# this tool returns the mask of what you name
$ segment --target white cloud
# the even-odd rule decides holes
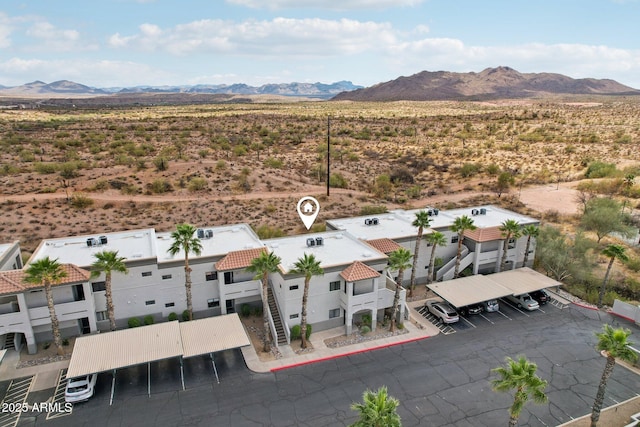
[[[25,35],[36,40],[36,44],[24,47],[24,50],[32,51],[63,52],[94,50],[98,48],[96,44],[82,39],[81,35],[78,31],[71,29],[61,29],[56,27],[50,23],[45,21],[36,21],[26,30]]]
[[[424,0],[225,0],[229,3],[247,7],[259,9],[312,8],[335,10],[354,10],[377,9],[396,8],[408,6],[415,6],[424,2]]]
[[[11,40],[10,36],[14,29],[12,24],[12,20],[4,13],[0,12],[0,48],[7,48],[11,46]]]

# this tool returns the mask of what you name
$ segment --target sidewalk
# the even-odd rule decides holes
[[[17,369],[16,367],[20,359],[19,353],[10,349],[5,355],[0,364],[0,381],[4,381],[31,376],[35,376],[35,381],[30,391],[38,391],[56,387],[59,371],[68,367],[69,360],[44,364]]]
[[[249,346],[241,348],[247,367],[252,371],[257,373],[274,372],[280,370],[364,352],[407,343],[435,336],[440,332],[438,328],[425,319],[415,311],[414,307],[424,306],[424,301],[409,303],[411,319],[403,324],[408,333],[344,346],[336,348],[328,348],[324,341],[329,338],[344,335],[344,326],[313,333],[309,339],[313,347],[312,352],[296,355],[288,345],[279,347],[282,357],[276,360],[265,362],[261,362],[253,346]]]

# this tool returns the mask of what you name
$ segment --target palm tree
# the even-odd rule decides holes
[[[462,215],[464,216],[458,217],[454,220],[453,224],[450,228],[450,230],[458,234],[458,240],[456,260],[454,274],[454,278],[457,278],[459,275],[459,271],[461,259],[462,247],[462,242],[464,237],[464,233],[467,229],[471,231],[477,228],[474,224],[474,220],[466,215]]]
[[[410,281],[410,285],[409,296],[412,296],[415,285],[415,280],[417,263],[419,254],[420,244],[422,239],[424,228],[428,228],[430,225],[431,219],[426,211],[422,210],[415,214],[415,218],[411,225],[418,228],[418,232],[415,245],[413,262]]]
[[[294,269],[291,270],[291,273],[300,274],[304,274],[305,280],[302,300],[301,323],[301,348],[307,348],[306,332],[307,330],[307,306],[310,280],[314,276],[323,275],[324,271],[321,267],[321,262],[317,260],[313,254],[309,255],[305,253],[303,257],[298,259],[294,264]]]
[[[62,341],[60,332],[58,319],[55,310],[54,301],[52,293],[52,285],[57,284],[67,275],[62,266],[57,259],[51,260],[48,256],[30,264],[25,273],[24,281],[31,284],[42,285],[44,288],[51,321],[52,335],[59,355],[63,355],[64,351],[62,347]]]
[[[401,427],[401,418],[397,413],[397,407],[400,405],[398,399],[389,396],[386,386],[382,386],[375,392],[367,389],[363,394],[363,403],[352,403],[351,409],[360,413],[359,420],[352,424],[351,427]]]
[[[531,397],[535,402],[540,404],[547,402],[547,397],[544,391],[547,385],[547,381],[543,380],[536,375],[537,366],[534,362],[530,362],[522,356],[516,361],[507,356],[506,361],[506,365],[491,370],[499,375],[498,379],[492,380],[492,386],[495,391],[502,392],[506,392],[516,389],[514,401],[509,410],[510,415],[509,426],[516,426],[521,412],[524,406]]]
[[[518,239],[521,234],[520,227],[517,221],[512,219],[508,219],[503,222],[499,228],[502,233],[503,241],[503,248],[501,261],[500,266],[500,271],[504,271],[506,264],[508,248],[509,240],[513,238],[514,239]]]
[[[631,333],[629,329],[620,328],[614,329],[609,325],[604,324],[602,333],[596,333],[598,340],[597,349],[601,351],[606,355],[607,361],[599,384],[597,393],[592,410],[591,419],[591,427],[595,427],[599,419],[601,409],[608,380],[613,371],[616,362],[616,358],[632,363],[636,362],[638,355],[629,347],[634,344],[627,339]]]
[[[400,292],[402,286],[404,271],[412,266],[410,262],[412,256],[409,250],[403,248],[399,248],[389,254],[388,268],[392,271],[398,270],[398,275],[396,281],[396,286],[392,309],[392,314],[391,318],[390,331],[394,333],[396,326],[396,318],[398,313]]]
[[[175,231],[172,232],[170,236],[173,240],[172,244],[168,250],[168,253],[174,256],[181,251],[184,251],[185,257],[185,283],[187,304],[187,308],[189,316],[189,320],[193,320],[193,312],[191,283],[191,272],[192,270],[189,265],[189,254],[193,253],[198,256],[202,253],[202,245],[199,239],[195,235],[197,230],[195,226],[188,224],[178,224]]]
[[[97,277],[104,273],[105,275],[105,293],[108,317],[110,322],[110,327],[111,331],[116,331],[116,326],[114,308],[111,284],[112,286],[112,272],[117,272],[125,274],[129,271],[128,270],[124,262],[127,258],[118,256],[118,251],[104,251],[94,254],[95,261],[91,265],[92,272],[91,277]]]
[[[531,224],[523,227],[522,231],[522,235],[527,236],[527,239],[525,251],[523,263],[523,266],[526,266],[528,260],[531,241],[531,237],[536,238],[539,236],[540,230],[538,226]]]
[[[602,306],[607,282],[608,282],[610,273],[615,259],[618,259],[622,261],[628,261],[629,257],[625,252],[626,250],[624,246],[617,244],[610,244],[605,248],[603,249],[601,253],[606,256],[611,258],[610,259],[603,282],[600,289],[598,301],[597,306],[600,307]]]
[[[252,260],[250,265],[246,270],[255,274],[254,280],[261,280],[262,284],[263,321],[264,332],[263,335],[263,352],[270,352],[270,340],[268,294],[268,278],[269,274],[278,271],[278,267],[281,262],[281,258],[272,253],[265,250],[260,255]]]
[[[447,241],[446,236],[442,233],[438,231],[434,231],[426,236],[427,242],[432,245],[430,260],[427,279],[429,284],[433,281],[433,277],[435,273],[435,258],[437,246],[447,246]]]

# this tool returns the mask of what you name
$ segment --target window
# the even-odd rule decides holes
[[[297,285],[293,285],[289,287],[289,289],[290,291],[299,289],[299,286]]]
[[[22,260],[20,256],[21,255],[16,255],[15,260],[16,264],[18,268],[22,268]]]
[[[329,311],[329,318],[335,318],[340,317],[341,313],[341,309],[340,308],[336,308]]]
[[[171,303],[166,303],[165,306],[167,308],[176,306],[175,305],[175,303],[173,302],[169,302]]]
[[[332,281],[334,282],[330,282],[330,291],[334,291],[342,289],[341,288],[341,281]]]
[[[145,300],[145,305],[155,305],[156,301],[155,303],[155,300],[147,300],[146,302]]]
[[[108,320],[108,315],[107,311],[99,311],[101,312],[96,312],[96,321],[101,321]]]
[[[165,280],[171,279],[172,277],[172,275],[170,274],[166,274],[168,275],[162,275],[162,279]]]
[[[454,235],[455,236],[452,236],[451,241],[452,245],[454,243],[457,243],[459,241],[459,237],[458,235]]]
[[[219,299],[215,298],[213,299],[208,299],[207,302],[209,308],[213,308],[221,306],[220,305],[220,303]]]
[[[290,315],[290,319],[294,319],[299,317],[299,315],[297,312],[296,314],[292,314]]]
[[[234,276],[233,272],[225,272],[224,275],[224,280],[225,284],[230,284],[234,283]]]
[[[514,249],[516,245],[516,242],[514,238],[510,238],[508,242],[508,249]]]
[[[97,282],[93,282],[91,283],[93,292],[97,292],[106,291],[106,282],[104,281],[99,281]]]
[[[206,272],[205,275],[205,280],[208,281],[213,281],[218,279],[218,273],[217,271],[213,271],[211,272]]]
[[[142,272],[142,277],[147,277],[152,276],[152,272],[150,271],[146,271],[148,272]]]

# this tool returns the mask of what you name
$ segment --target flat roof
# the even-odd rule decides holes
[[[491,280],[500,284],[506,288],[512,291],[513,295],[519,295],[550,287],[563,285],[561,283],[549,277],[535,271],[528,267],[518,268],[519,269],[505,271],[488,275]]]
[[[493,299],[501,298],[510,295],[518,295],[562,284],[527,267],[516,269],[488,275],[476,275],[427,285],[427,287],[457,308]]]
[[[375,260],[386,260],[387,256],[364,242],[343,231],[328,231],[319,233],[307,234],[264,240],[264,244],[274,253],[282,259],[281,268],[285,274],[291,270],[295,262],[306,253],[315,255],[316,259],[320,261],[323,268],[334,266],[350,265],[355,261],[360,261],[364,263]],[[307,239],[316,239],[323,238],[323,245],[307,247]]]
[[[429,284],[428,288],[456,307],[462,307],[514,294],[511,290],[490,279],[488,276],[480,275],[475,275],[447,281]]]
[[[205,238],[200,239],[202,246],[202,252],[200,257],[215,256],[221,256],[233,251],[257,248],[263,246],[260,240],[248,224],[237,224],[233,225],[209,227],[197,227],[205,231]],[[157,253],[158,263],[180,260],[184,260],[184,253],[182,250],[173,257],[167,252],[172,243],[171,236],[172,231],[162,232],[156,233],[156,238],[155,242],[157,249]],[[198,258],[190,253],[190,259]]]
[[[10,250],[15,244],[16,243],[10,243],[6,244],[0,244],[0,258],[2,258],[6,252]]]
[[[182,356],[186,358],[250,345],[249,339],[237,313],[218,316],[181,323],[175,321],[156,324],[141,327],[79,337],[76,339],[67,374],[69,378],[110,371],[165,359]]]
[[[480,228],[484,228],[500,226],[505,221],[511,219],[515,220],[520,224],[526,224],[539,223],[539,220],[533,218],[528,216],[492,205],[482,205],[475,207],[467,207],[458,209],[446,210],[439,210],[438,215],[431,216],[432,221],[430,227],[433,229],[448,227],[452,225],[456,218],[466,215],[473,219],[475,225]],[[405,218],[414,218],[417,211],[431,209],[428,207],[424,208],[404,211],[395,211],[401,215],[405,214]],[[485,214],[474,214],[474,210],[479,212],[484,209]]]
[[[326,222],[336,229],[346,231],[361,240],[372,240],[384,238],[397,239],[408,237],[412,237],[417,235],[417,227],[412,226],[413,217],[409,218],[402,210],[392,212],[372,215],[326,220]],[[364,221],[373,219],[377,219],[378,223],[374,225],[369,225]]]
[[[183,349],[178,320],[135,328],[79,337],[76,339],[67,374],[69,378],[78,377],[94,373],[104,372],[179,356],[183,354]]]
[[[156,258],[155,229],[148,229],[134,230],[119,232],[103,233],[51,239],[46,239],[42,241],[27,263],[31,263],[48,256],[52,259],[58,259],[60,263],[68,263],[83,267],[89,267],[95,260],[94,254],[107,250],[118,251],[119,256],[124,257],[127,261],[152,258]],[[96,239],[96,245],[91,247],[86,243],[89,238]],[[100,236],[106,237],[107,244],[100,244]]]
[[[236,313],[185,322],[179,323],[183,346],[183,357],[186,358],[247,346],[251,344],[243,325],[237,313]]]

